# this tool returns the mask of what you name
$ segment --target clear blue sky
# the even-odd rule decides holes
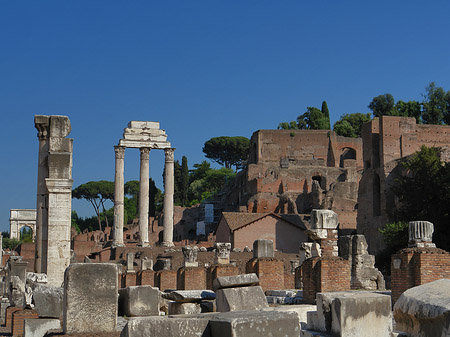
[[[432,81],[450,91],[450,20],[450,2],[442,0],[430,1],[210,1],[0,1],[0,110],[2,123],[0,179],[0,230],[9,230],[9,208],[35,208],[38,142],[33,120],[35,114],[64,114],[70,117],[74,142],[73,172],[74,186],[92,180],[114,180],[114,147],[130,120],[159,121],[176,150],[176,160],[187,155],[190,166],[205,159],[202,150],[203,143],[213,136],[250,136],[255,130],[276,128],[279,122],[293,120],[309,106],[320,107],[323,100],[327,101],[333,123],[344,113],[369,112],[367,106],[374,96],[391,92],[396,100],[420,100],[425,86]],[[125,180],[138,179],[139,166],[138,151],[130,149],[126,151]],[[161,185],[163,154],[154,150],[150,156],[150,175]],[[88,203],[74,200],[73,207],[82,216],[94,214]]]

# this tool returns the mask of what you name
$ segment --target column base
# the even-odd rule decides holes
[[[136,245],[139,247],[150,247],[151,245],[147,242],[143,243],[140,243]]]
[[[162,241],[164,242],[161,242],[160,246],[163,247],[174,247],[174,246],[173,242],[166,241]]]

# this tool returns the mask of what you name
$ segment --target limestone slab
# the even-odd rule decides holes
[[[185,317],[158,317],[145,317],[131,318],[123,330],[120,336],[123,337],[138,337],[147,336],[170,337],[178,336],[189,337],[210,337],[209,320],[208,318],[194,318],[189,316]]]
[[[24,319],[24,337],[44,337],[47,333],[52,332],[62,332],[61,323],[60,319],[54,319],[48,318],[46,319]]]
[[[176,290],[178,291],[173,291],[169,293],[162,293],[162,297],[166,299],[182,303],[185,302],[197,302],[205,300],[213,300],[216,298],[216,294],[212,291],[208,290]]]
[[[298,316],[295,312],[278,312],[274,311],[270,312],[258,311],[245,311],[243,312],[227,313],[211,319],[210,322],[212,336],[217,337],[250,337],[273,336],[281,337],[284,336],[300,336],[300,326]]]
[[[160,293],[158,289],[147,285],[142,286],[130,286],[119,290],[119,312],[129,317],[148,316],[158,316],[159,314]]]
[[[63,288],[40,284],[36,286],[33,292],[33,301],[34,305],[39,317],[54,318],[58,318],[62,317],[63,301]]]
[[[249,286],[251,287],[228,288],[220,289],[216,291],[216,304],[218,312],[224,312],[246,310],[256,310],[268,307],[268,304],[266,298],[262,289],[260,286]]]
[[[118,283],[117,268],[115,264],[103,263],[95,263],[89,264],[78,263],[70,265],[66,270],[64,286],[63,328],[65,333],[80,333],[111,332],[115,331],[117,319],[117,312],[118,307],[117,303]]]
[[[256,258],[272,258],[274,257],[274,253],[273,242],[272,240],[258,239],[260,240],[255,240],[253,244],[253,257]]]
[[[202,312],[202,308],[200,303],[186,303],[170,302],[169,305],[169,315],[173,315],[192,314],[198,314]]]
[[[450,279],[443,279],[408,289],[398,299],[394,306],[394,318],[397,324],[395,329],[408,333],[411,337],[420,336],[431,336],[442,337],[450,335]]]
[[[228,276],[220,277],[216,278],[213,282],[213,289],[214,291],[219,289],[237,287],[243,287],[248,286],[259,285],[259,279],[255,273],[248,274],[242,274],[234,276]]]

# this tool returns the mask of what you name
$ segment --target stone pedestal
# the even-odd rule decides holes
[[[301,269],[301,273],[303,285],[303,298],[306,303],[315,304],[316,294],[320,292],[325,292],[348,291],[351,289],[350,282],[351,284],[350,262],[341,258],[329,256],[322,257],[311,258],[303,262]]]
[[[171,289],[173,290],[177,289],[177,271],[169,270],[162,270],[155,273],[155,286],[156,286],[162,291],[163,291],[167,289]]]
[[[215,252],[215,258],[214,263],[220,265],[226,265],[230,263],[230,261],[231,243],[215,243],[214,247],[216,251]]]
[[[155,272],[152,270],[142,270],[137,272],[137,285],[144,285],[155,286],[155,282],[154,277],[155,279]]]
[[[260,285],[264,291],[269,290],[279,290],[284,289],[285,285],[284,275],[285,275],[284,269],[284,265],[283,261],[271,258],[253,258],[247,262],[246,267],[246,273],[256,273],[260,281]]]
[[[229,264],[215,264],[208,267],[207,272],[207,281],[206,288],[208,289],[212,289],[213,282],[216,278],[220,277],[229,276],[234,276],[239,274],[239,270],[236,266]]]
[[[177,270],[177,290],[189,290],[206,289],[206,270],[202,267],[183,267]]]

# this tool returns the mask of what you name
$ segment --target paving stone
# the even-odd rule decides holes
[[[234,276],[228,276],[220,277],[216,278],[213,282],[213,290],[215,291],[219,289],[237,287],[241,287],[259,285],[259,279],[255,273],[251,273],[249,274],[242,274]]]
[[[255,310],[264,308],[269,307],[265,295],[260,286],[249,286],[251,287],[229,288],[220,289],[216,291],[216,304],[218,312],[224,312],[244,310]]]
[[[159,316],[160,291],[158,289],[147,285],[142,286],[130,286],[125,288],[119,289],[119,312],[129,317],[150,316]]]

